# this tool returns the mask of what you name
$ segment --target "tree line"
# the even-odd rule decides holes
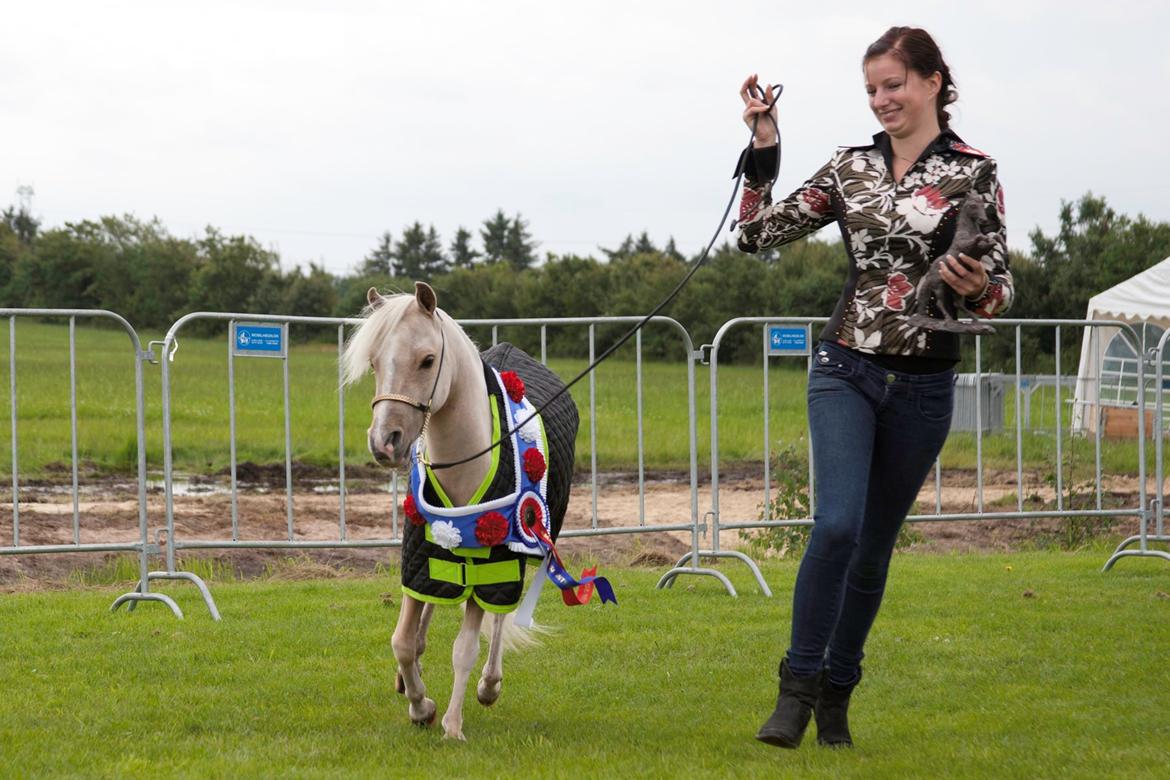
[[[591,255],[546,253],[541,259],[525,218],[498,210],[473,233],[461,226],[446,243],[434,228],[416,220],[395,236],[386,231],[349,274],[333,274],[316,264],[285,269],[278,254],[248,235],[229,235],[211,226],[195,237],[176,237],[158,220],[108,216],[45,229],[24,205],[0,212],[0,307],[103,308],[118,312],[138,327],[165,327],[190,311],[230,311],[318,316],[354,316],[363,308],[366,289],[411,290],[415,279],[427,279],[436,289],[444,308],[461,318],[503,319],[521,317],[622,316],[645,314],[675,286],[696,256],[686,257],[672,240],[657,246],[645,232]],[[1089,297],[1170,256],[1170,224],[1119,214],[1102,198],[1090,193],[1062,205],[1057,233],[1030,232],[1031,252],[1010,252],[1018,295],[1010,316],[1025,318],[1082,318]],[[827,316],[833,309],[847,272],[847,258],[839,242],[808,239],[755,255],[742,254],[730,242],[718,247],[665,313],[677,319],[699,343],[711,340],[721,323],[738,316]],[[588,347],[579,330],[549,333],[550,350],[562,355],[585,355]],[[646,332],[642,343],[650,356],[676,356],[680,349],[674,336],[660,330]],[[758,336],[743,332],[728,345],[727,358],[758,355]],[[986,339],[992,365],[1008,365],[1014,344],[1011,338]],[[1054,348],[1037,333],[1026,334],[1028,354],[1051,354]],[[517,332],[500,335],[532,350],[534,335]],[[625,328],[599,328],[598,350]]]

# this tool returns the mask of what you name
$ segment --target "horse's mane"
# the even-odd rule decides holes
[[[408,309],[409,305],[415,301],[415,296],[407,293],[384,296],[382,303],[377,306],[367,305],[360,314],[365,320],[354,329],[347,343],[342,357],[343,371],[343,385],[350,385],[359,381],[368,371],[376,348],[383,342]]]

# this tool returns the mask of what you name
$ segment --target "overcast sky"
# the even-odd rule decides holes
[[[737,87],[748,72],[786,85],[780,104],[784,151],[780,188],[789,191],[817,169],[838,145],[864,143],[878,127],[867,107],[859,62],[865,47],[893,23],[925,26],[939,41],[960,90],[952,125],[967,142],[996,156],[1006,194],[1009,244],[1027,250],[1030,229],[1055,230],[1060,203],[1092,189],[1123,213],[1170,221],[1170,45],[1170,3],[1159,1],[954,3],[862,2],[476,2],[218,2],[15,2],[3,0],[0,30],[0,205],[15,202],[18,184],[34,186],[33,211],[49,226],[113,213],[159,217],[176,235],[195,236],[206,224],[249,234],[280,251],[286,268],[313,260],[338,273],[354,267],[386,229],[396,235],[412,220],[434,225],[447,243],[458,226],[477,229],[498,208],[524,215],[543,252],[590,254],[644,229],[660,245],[672,236],[688,255],[707,243],[728,196],[734,160],[747,139]]]

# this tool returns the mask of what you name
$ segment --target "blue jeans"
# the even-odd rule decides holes
[[[808,385],[808,415],[815,474],[814,526],[796,579],[788,666],[796,676],[814,675],[827,666],[831,680],[838,685],[849,685],[859,678],[864,643],[880,606],[891,557],[901,526],[948,435],[953,404],[954,369],[924,376],[887,370],[860,354],[832,343],[822,341],[815,352]]]

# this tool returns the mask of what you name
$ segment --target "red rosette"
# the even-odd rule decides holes
[[[519,511],[521,522],[525,528],[530,529],[536,525],[542,524],[543,520],[543,513],[538,501],[528,498],[522,502]]]
[[[525,451],[523,458],[523,467],[525,472],[531,481],[535,482],[539,482],[545,474],[547,467],[545,459],[541,452],[534,447]]]
[[[404,500],[402,505],[403,511],[406,517],[411,524],[417,526],[421,526],[425,524],[425,520],[417,508],[413,495],[407,495]]]
[[[477,519],[475,527],[475,536],[481,545],[488,547],[499,545],[505,540],[508,530],[508,521],[500,512],[488,511]]]
[[[523,381],[514,371],[503,371],[500,375],[509,398],[514,402],[519,403],[523,398],[525,394],[525,386]]]

